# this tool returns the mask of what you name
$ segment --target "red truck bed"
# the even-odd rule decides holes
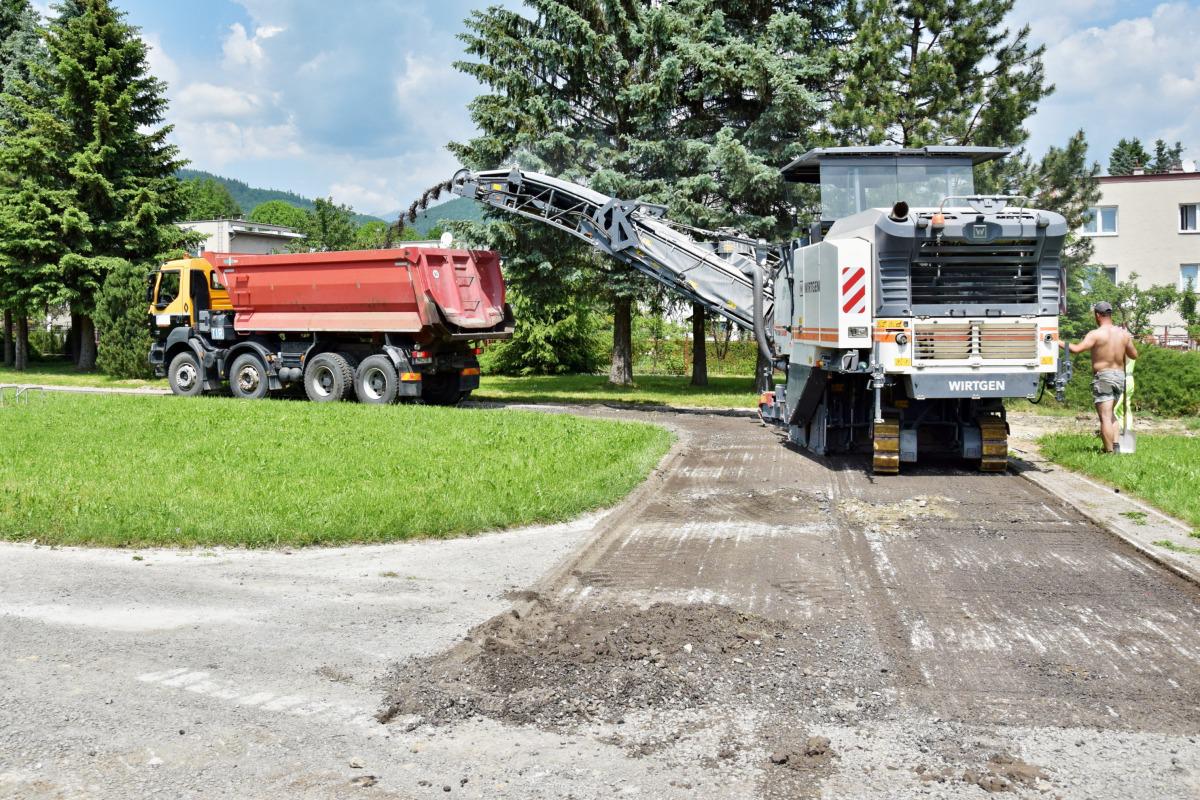
[[[505,290],[498,256],[495,252],[415,247],[397,249],[265,255],[228,254],[207,252],[202,256],[219,270],[236,313],[234,327],[241,332],[295,331],[412,333],[441,323],[465,333],[477,330],[484,339],[488,330],[504,322]]]

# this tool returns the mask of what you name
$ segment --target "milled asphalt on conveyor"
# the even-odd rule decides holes
[[[979,475],[947,464],[875,479],[863,459],[815,459],[785,446],[775,432],[745,418],[588,409],[582,412],[669,424],[683,439],[678,452],[637,496],[598,523],[439,542],[295,553],[146,554],[152,569],[122,553],[5,546],[0,563],[0,797],[614,797],[986,797],[1000,787],[1031,798],[1200,797],[1200,590],[1158,566],[1017,475]],[[714,603],[788,625],[787,661],[769,657],[776,642],[748,643],[712,685],[724,687],[719,706],[638,709],[621,720],[547,729],[478,716],[441,725],[424,720],[371,721],[387,688],[377,679],[395,661],[451,649],[467,629],[504,609],[503,591],[526,585],[570,616],[633,605]],[[826,736],[832,755],[772,764],[772,753]],[[767,691],[787,670],[789,703]],[[556,570],[551,566],[574,547],[576,556]]]

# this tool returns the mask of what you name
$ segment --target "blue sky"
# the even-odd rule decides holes
[[[168,83],[175,138],[192,165],[262,186],[293,190],[309,196],[328,195],[368,213],[383,213],[405,206],[424,188],[449,176],[457,165],[443,147],[447,140],[469,138],[473,129],[465,106],[479,88],[450,65],[462,52],[456,37],[468,12],[494,0],[116,0],[151,45],[151,68]],[[1166,3],[1128,0],[1016,0],[1013,24],[1031,24],[1035,40],[1047,44],[1046,68],[1057,89],[1030,122],[1030,151],[1037,155],[1081,126],[1087,130],[1094,157],[1104,162],[1111,147],[1122,135],[1183,140],[1190,158],[1200,158],[1200,0]]]

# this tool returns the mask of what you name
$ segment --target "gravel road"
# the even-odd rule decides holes
[[[1200,797],[1200,590],[1154,564],[1030,483],[1014,475],[978,475],[943,464],[875,480],[860,459],[817,460],[783,446],[773,432],[746,418],[620,412],[668,424],[683,442],[664,470],[618,510],[577,524],[395,546],[285,552],[137,552],[0,546],[0,797],[426,797],[603,798],[985,797],[1000,791],[1033,798]]]

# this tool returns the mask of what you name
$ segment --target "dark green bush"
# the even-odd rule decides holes
[[[1149,345],[1138,345],[1139,355],[1134,373],[1135,381],[1133,405],[1136,412],[1154,414],[1160,416],[1191,416],[1200,414],[1200,351],[1183,352]],[[1091,410],[1093,406],[1091,390],[1092,373],[1090,353],[1082,353],[1073,357],[1075,367],[1073,378],[1066,391],[1066,406],[1079,410]],[[1055,402],[1047,396],[1046,403]]]
[[[108,274],[96,302],[94,321],[99,334],[97,365],[102,372],[120,378],[150,378],[153,374],[147,358],[152,341],[149,333],[145,295],[147,267],[133,264],[121,259],[112,258],[108,267]]]

